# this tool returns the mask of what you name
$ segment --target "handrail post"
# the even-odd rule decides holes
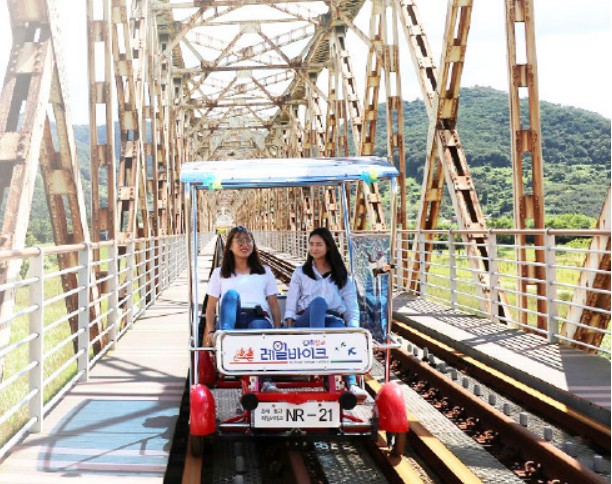
[[[172,237],[166,240],[166,249],[165,262],[167,267],[165,271],[166,273],[165,278],[166,276],[166,286],[170,284],[172,280],[172,266],[174,258],[175,239],[176,238]]]
[[[148,243],[147,239],[141,239],[137,245],[136,250],[140,256],[136,258],[137,270],[137,278],[138,282],[137,286],[139,293],[139,298],[138,305],[144,310],[147,306],[147,301],[148,281],[149,275],[147,270],[148,262]],[[140,258],[142,262],[138,262],[139,257]]]
[[[176,242],[176,237],[174,236],[168,240],[168,246],[167,254],[166,258],[167,264],[166,276],[168,286],[172,282],[173,278],[173,266],[175,258]]]
[[[37,279],[29,285],[29,301],[30,305],[37,305],[37,310],[29,314],[29,329],[30,333],[39,335],[29,343],[29,355],[30,361],[38,361],[38,365],[31,370],[29,374],[29,392],[37,391],[29,403],[29,414],[30,418],[36,418],[36,422],[30,430],[34,433],[42,432],[43,418],[44,391],[43,387],[44,379],[44,362],[43,358],[44,338],[44,256],[41,248],[38,247],[39,253],[30,260],[30,273],[31,277]]]
[[[457,303],[457,268],[456,247],[454,237],[453,230],[449,230],[449,254],[450,276],[450,285],[451,307],[452,309],[456,309]]]
[[[85,248],[78,250],[78,262],[79,266],[78,273],[78,284],[80,288],[78,294],[78,328],[79,334],[77,339],[78,343],[78,350],[80,354],[77,359],[77,366],[78,370],[81,374],[79,381],[88,381],[89,372],[90,329],[89,331],[90,319],[90,314],[89,310],[90,302],[91,253],[91,249],[89,244],[85,242]]]
[[[497,247],[497,241],[496,234],[489,231],[488,238],[488,253],[489,257],[488,262],[489,290],[490,299],[489,304],[489,317],[492,322],[499,323],[498,298],[498,286],[499,278],[497,258],[498,258]]]
[[[181,265],[186,258],[188,238],[188,236],[186,233],[182,242],[178,247],[177,255],[175,263],[175,270],[173,279],[177,278],[180,272]]]
[[[396,267],[395,280],[395,287],[400,288],[404,287],[403,260],[403,254],[401,249],[402,245],[402,240],[403,236],[402,232],[398,229],[394,246],[390,246],[390,250],[393,254],[393,260],[395,260]],[[402,265],[400,268],[400,263]]]
[[[110,349],[115,351],[117,340],[117,328],[120,321],[119,312],[119,294],[118,290],[119,284],[118,266],[119,266],[117,241],[113,240],[112,244],[109,248],[110,258],[108,269],[110,277],[109,280],[109,293],[108,304],[110,311],[108,314],[108,324],[110,328],[109,334],[110,342]]]
[[[547,319],[548,333],[548,341],[552,343],[557,343],[558,325],[557,319],[558,313],[557,301],[556,274],[556,256],[555,249],[556,243],[554,235],[549,233],[547,230],[544,236],[545,245],[546,285],[546,295],[548,315]]]
[[[149,271],[149,276],[150,280],[149,289],[150,293],[149,298],[149,305],[153,305],[156,301],[157,271],[157,239],[153,236],[148,239],[149,245],[150,267]]]
[[[134,270],[135,254],[134,256],[135,244],[133,240],[130,240],[126,246],[126,319],[126,328],[130,327],[134,320],[134,289],[133,284],[134,278],[133,274]]]
[[[146,250],[147,258],[147,264],[145,267],[149,266],[146,270],[147,274],[147,287],[146,291],[147,295],[147,306],[152,305],[155,301],[156,297],[155,293],[156,279],[156,256],[155,258],[156,250],[156,243],[155,238],[152,236],[147,239],[147,252]]]
[[[420,280],[420,295],[423,299],[426,295],[426,259],[426,255],[425,251],[426,245],[426,236],[423,232],[419,231],[418,235],[419,239],[419,254],[420,262],[419,266]]]
[[[160,292],[166,288],[167,274],[167,237],[165,236],[160,240],[159,251],[159,263],[160,285]]]

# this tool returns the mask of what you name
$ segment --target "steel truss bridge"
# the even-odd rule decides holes
[[[546,230],[544,223],[545,204],[533,1],[505,0],[507,56],[515,229],[505,232],[488,230],[457,127],[461,82],[474,1],[448,0],[440,60],[434,58],[416,0],[189,0],[87,0],[87,59],[80,59],[89,74],[91,189],[91,223],[88,218],[75,144],[61,27],[53,0],[7,0],[14,40],[0,97],[0,355],[3,362],[14,350],[35,340],[11,341],[11,327],[22,317],[39,320],[44,302],[40,287],[44,277],[56,277],[60,287],[51,299],[66,306],[59,322],[69,321],[75,355],[83,371],[133,319],[177,273],[182,255],[183,197],[179,181],[180,164],[188,160],[315,157],[373,154],[378,122],[387,123],[386,155],[396,163],[401,174],[398,253],[398,288],[413,294],[447,300],[449,305],[463,304],[461,283],[471,287],[472,309],[501,322],[546,334],[550,340],[597,353],[610,334],[610,190],[606,196],[596,230],[568,234]],[[219,217],[249,226],[260,233],[265,245],[286,251],[289,243],[298,254],[306,232],[321,224],[340,232],[343,223],[335,189],[317,187],[232,193],[221,190],[203,200],[199,221],[201,232],[212,232]],[[415,226],[407,226],[401,75],[411,68],[417,77],[429,122],[420,202]],[[382,198],[378,185],[364,181],[352,190],[350,220],[354,230],[375,231],[387,228]],[[24,249],[36,175],[41,172],[53,230],[55,248]],[[567,234],[589,240],[575,271],[575,283],[562,288],[555,275],[566,268],[555,262],[561,248],[554,237]],[[436,230],[445,188],[449,194],[459,228],[453,232]],[[497,242],[500,236],[510,237],[514,256],[507,270]],[[435,283],[437,265],[450,264],[450,284]],[[30,286],[30,306],[17,298],[21,286]],[[363,28],[354,23],[358,13],[366,11],[370,26]],[[57,268],[45,276],[45,259],[51,255]],[[386,118],[379,121],[378,103],[386,102]],[[529,110],[519,108],[519,93],[527,99]],[[502,279],[512,279],[512,289],[502,287]],[[444,286],[445,295],[434,293],[435,285]],[[120,139],[120,153],[109,140]],[[27,260],[32,270],[20,275]],[[440,262],[441,239],[446,259]]]

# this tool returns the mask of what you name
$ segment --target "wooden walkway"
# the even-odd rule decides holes
[[[118,482],[159,483],[163,480],[189,366],[189,331],[187,317],[188,280],[186,269],[159,297],[117,344],[117,349],[104,357],[92,370],[88,381],[75,386],[45,418],[43,432],[30,435],[8,455],[0,465],[0,483],[5,484],[45,484],[75,482],[99,483]],[[207,281],[210,269],[214,244],[210,244],[199,258],[200,281]]]

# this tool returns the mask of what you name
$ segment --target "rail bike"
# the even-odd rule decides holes
[[[390,380],[390,350],[400,345],[390,332],[391,296],[395,232],[397,169],[382,157],[347,157],[342,158],[258,159],[184,163],[181,169],[181,181],[184,187],[188,240],[190,349],[191,353],[189,443],[193,455],[200,456],[219,438],[275,437],[284,438],[315,436],[348,437],[372,437],[385,430],[392,454],[403,455],[408,427],[404,400],[400,386]],[[313,186],[332,187],[341,200],[348,267],[357,289],[360,313],[360,328],[283,328],[264,330],[216,330],[212,346],[204,346],[202,340],[206,302],[200,306],[201,287],[198,278],[198,202],[206,196],[198,196],[198,191],[241,190]],[[351,184],[360,181],[390,183],[392,205],[388,233],[373,232],[353,233],[350,228],[347,193]],[[345,387],[343,375],[356,375],[360,378],[373,371],[375,365],[382,383],[378,392],[361,401]],[[273,380],[279,392],[263,392],[261,383],[264,378]],[[382,365],[375,362],[374,351],[383,352]],[[283,296],[278,299],[283,313]]]

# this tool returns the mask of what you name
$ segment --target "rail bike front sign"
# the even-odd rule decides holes
[[[216,340],[217,367],[220,372],[230,375],[263,374],[362,374],[370,370],[372,363],[372,341],[369,331],[359,328],[348,328],[337,330],[286,330],[250,331],[223,331],[218,334]]]

